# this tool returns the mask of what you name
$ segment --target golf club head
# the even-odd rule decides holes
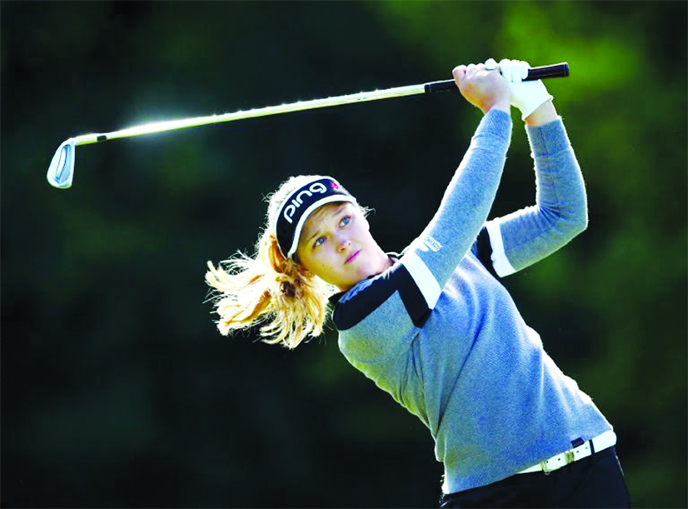
[[[61,144],[57,150],[50,164],[47,174],[47,179],[50,184],[56,188],[65,189],[71,187],[73,178],[75,155],[75,143],[73,139],[69,139]]]

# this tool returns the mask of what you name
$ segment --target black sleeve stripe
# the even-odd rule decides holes
[[[399,293],[407,312],[415,327],[422,327],[430,316],[431,311],[425,297],[408,270],[405,266],[401,265],[401,269],[397,271],[399,274]]]
[[[493,266],[492,257],[492,248],[488,232],[486,227],[483,227],[477,237],[477,257],[489,272],[496,278],[499,278]]]
[[[395,292],[399,292],[401,299],[410,318],[415,326],[422,327],[429,316],[431,311],[423,295],[405,266],[398,262],[389,272],[378,277],[367,286],[347,300],[337,303],[332,316],[336,328],[341,331],[350,329],[359,323],[390,298]]]

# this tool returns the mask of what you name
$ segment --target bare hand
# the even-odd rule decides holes
[[[497,70],[487,70],[483,63],[477,65],[471,64],[467,66],[463,65],[457,66],[452,72],[458,88],[467,101],[477,107],[484,113],[494,108],[510,113],[510,92],[509,87],[506,81]]]

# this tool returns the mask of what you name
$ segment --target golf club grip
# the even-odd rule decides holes
[[[569,77],[569,68],[568,63],[564,62],[562,63],[529,68],[528,76],[522,81],[532,81],[542,79]],[[438,81],[425,84],[425,93],[439,92],[442,91],[457,90],[457,88],[454,80],[447,80],[445,81]]]

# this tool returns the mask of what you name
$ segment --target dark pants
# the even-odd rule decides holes
[[[440,507],[455,508],[624,508],[630,507],[630,498],[621,467],[613,447],[570,464],[548,474],[541,472],[515,475],[490,485],[442,496],[440,500]]]

